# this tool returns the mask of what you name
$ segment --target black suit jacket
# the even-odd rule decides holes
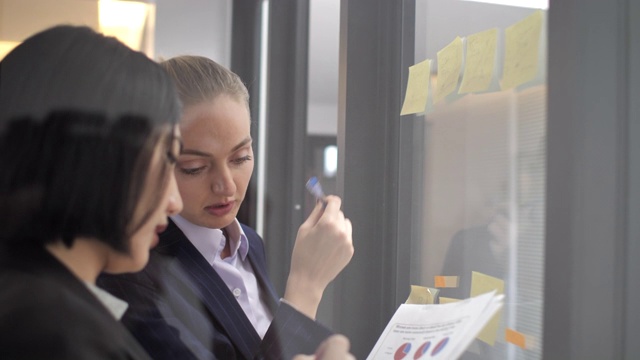
[[[298,353],[313,353],[317,346],[333,332],[284,303],[279,302],[273,287],[267,275],[263,241],[252,229],[244,225],[242,227],[249,241],[249,252],[248,257],[260,286],[262,295],[274,314],[274,319],[263,340],[257,333],[235,298],[221,278],[175,224],[170,222],[169,227],[160,237],[160,244],[152,251],[148,266],[140,273],[114,276],[101,276],[98,284],[129,303],[129,307],[122,321],[154,359],[287,359]]]
[[[89,289],[55,258],[43,249],[5,252],[0,261],[0,359],[150,359],[145,352],[120,322],[116,320],[101,302],[91,293]]]

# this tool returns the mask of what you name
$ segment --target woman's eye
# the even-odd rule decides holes
[[[205,167],[198,167],[196,168],[182,168],[178,169],[184,174],[189,175],[196,175],[202,172],[204,168]]]
[[[232,161],[234,164],[239,165],[251,160],[253,158],[249,155],[247,155],[242,157],[234,159]]]

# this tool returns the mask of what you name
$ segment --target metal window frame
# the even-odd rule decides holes
[[[339,83],[338,148],[339,153],[337,189],[342,198],[345,215],[352,220],[355,254],[350,264],[337,279],[334,290],[334,328],[351,338],[352,351],[357,358],[366,358],[399,303],[397,289],[408,289],[408,244],[411,238],[408,209],[399,209],[398,204],[410,198],[412,188],[409,177],[404,170],[411,163],[412,152],[400,143],[401,136],[409,135],[421,123],[400,117],[401,99],[406,81],[408,67],[414,61],[415,1],[361,0],[341,0]]]
[[[596,0],[551,1],[549,15],[548,129],[545,294],[543,355],[545,359],[562,359],[631,358],[638,355],[638,270],[639,248],[637,242],[640,232],[636,224],[640,214],[638,197],[639,157],[638,107],[630,99],[638,99],[638,64],[632,64],[631,59],[638,60],[638,25],[632,23],[640,20],[638,4],[633,5],[631,0],[602,1]]]

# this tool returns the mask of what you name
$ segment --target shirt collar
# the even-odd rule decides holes
[[[212,265],[218,254],[222,249],[224,245],[224,241],[230,241],[230,254],[233,258],[237,253],[244,262],[249,250],[249,244],[245,234],[237,219],[236,219],[229,225],[225,229],[230,239],[225,239],[223,233],[220,229],[213,229],[193,224],[179,215],[175,215],[170,217],[179,229],[184,233],[187,238],[202,255],[209,264]]]
[[[120,320],[128,307],[128,303],[116,297],[92,283],[87,282],[83,282],[87,287],[109,311],[113,315],[116,320]]]

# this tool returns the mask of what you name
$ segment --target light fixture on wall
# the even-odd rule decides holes
[[[14,48],[19,44],[19,42],[11,41],[1,41],[0,39],[0,60]]]
[[[151,58],[154,54],[155,4],[153,0],[55,0],[0,0],[0,60],[24,39],[44,29],[60,24],[85,25],[106,35],[115,37],[133,49],[144,52]]]
[[[147,54],[151,56],[148,52],[154,50],[150,49],[143,49],[143,45],[147,47],[154,42],[149,39],[144,39],[144,35],[151,36],[153,31],[149,32],[149,28],[153,29],[153,23],[155,16],[149,16],[155,14],[155,5],[144,1],[112,0],[99,0],[99,31],[108,36],[114,36],[131,48],[137,50],[146,50]]]

